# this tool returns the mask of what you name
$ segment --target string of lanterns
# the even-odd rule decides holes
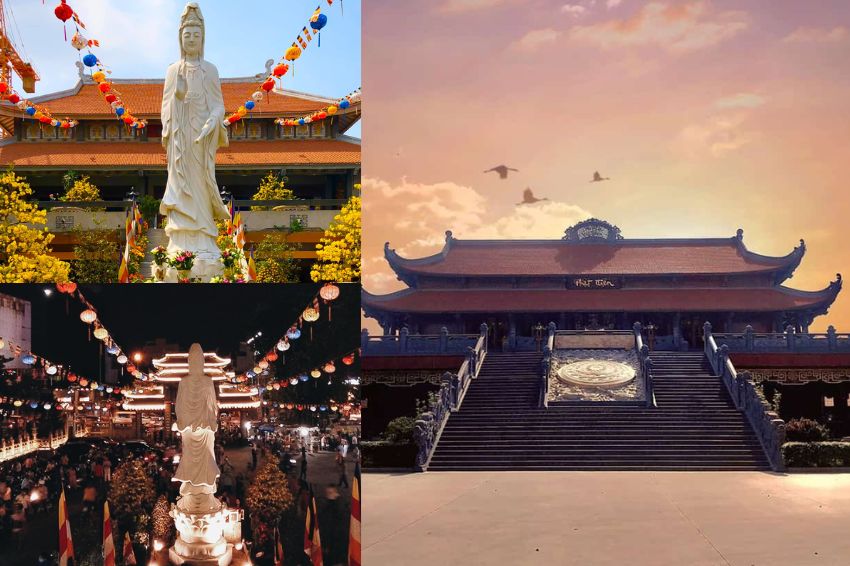
[[[259,85],[257,89],[236,111],[223,120],[223,124],[227,127],[240,121],[274,90],[277,85],[282,83],[283,77],[290,71],[290,64],[294,75],[295,69],[295,62],[302,54],[311,40],[312,36],[308,27],[304,26],[296,39],[286,51],[272,71]],[[320,30],[326,26],[328,19],[326,15],[321,13],[321,4],[316,7],[308,23],[314,34],[320,39]]]
[[[29,117],[39,122],[42,126],[47,125],[67,130],[76,127],[79,121],[67,119],[62,120],[56,119],[46,107],[41,105],[37,106],[30,101],[22,98],[12,85],[0,80],[0,100],[8,101],[24,113],[25,117]]]
[[[101,46],[97,40],[90,40],[81,34],[80,28],[85,29],[85,26],[75,11],[67,4],[66,0],[61,0],[59,5],[54,10],[55,16],[63,22],[63,28],[69,19],[74,21],[76,31],[71,40],[71,46],[81,54],[84,48],[88,53],[82,57],[82,63],[89,69],[98,69],[90,75],[98,86],[98,91],[106,103],[110,105],[117,119],[125,124],[128,129],[136,130],[146,128],[147,122],[134,116],[125,103],[120,92],[116,90],[114,84],[106,76],[112,73],[92,51],[92,48]]]
[[[361,102],[361,90],[359,86],[358,88],[339,100],[334,104],[299,118],[276,118],[275,123],[284,127],[301,126],[326,119],[336,115],[339,110],[345,110]]]

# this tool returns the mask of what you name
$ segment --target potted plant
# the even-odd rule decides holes
[[[151,251],[156,268],[154,274],[155,280],[158,282],[164,281],[165,275],[165,267],[169,262],[169,260],[166,248],[162,246],[158,246]]]
[[[194,263],[195,255],[193,252],[185,250],[180,250],[169,262],[171,267],[177,270],[178,274],[178,280],[181,282],[188,282],[190,273]]]
[[[238,263],[242,260],[243,256],[241,251],[237,249],[226,249],[221,252],[220,260],[224,268],[224,278],[227,280],[232,280]]]

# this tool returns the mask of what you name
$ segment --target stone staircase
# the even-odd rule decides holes
[[[471,384],[459,411],[449,417],[429,465],[429,471],[451,470],[770,470],[769,463],[745,416],[735,409],[723,384],[711,371],[702,353],[656,352],[652,354],[656,407],[621,404],[596,404],[589,402],[552,402],[547,409],[537,407],[541,353],[515,353],[489,353],[476,380]]]

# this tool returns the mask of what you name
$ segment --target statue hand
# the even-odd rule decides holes
[[[198,137],[195,141],[195,143],[199,143],[210,133],[212,129],[208,121],[203,127],[199,136]]]

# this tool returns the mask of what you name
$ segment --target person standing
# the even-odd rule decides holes
[[[252,470],[256,470],[257,468],[257,449],[256,444],[252,444],[251,450],[252,462]]]
[[[340,487],[345,486],[343,487],[349,488],[349,484],[347,479],[346,470],[345,458],[338,454],[337,457],[337,467],[339,474],[339,480],[337,486]]]

